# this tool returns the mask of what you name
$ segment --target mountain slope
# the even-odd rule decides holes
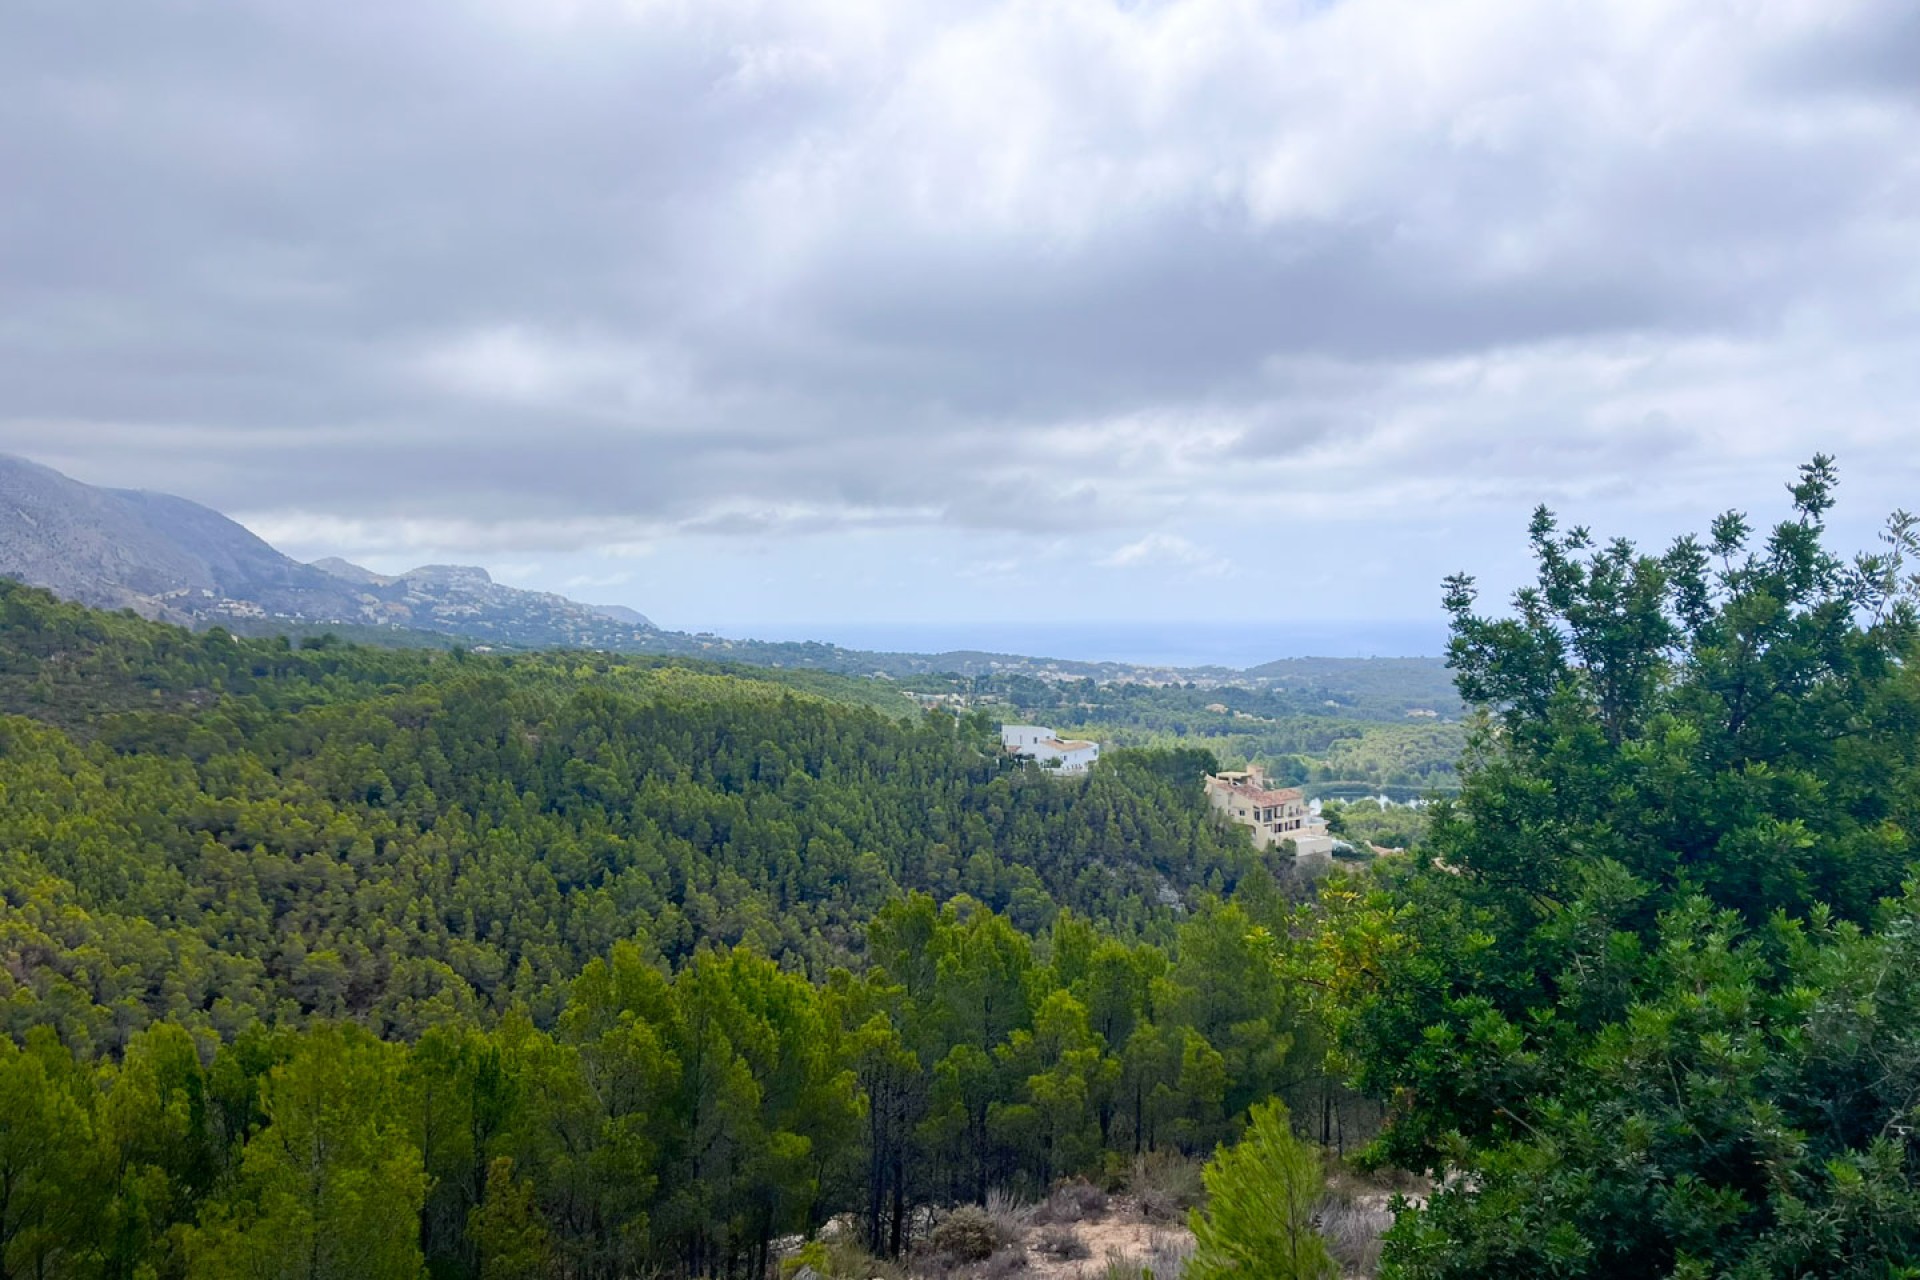
[[[557,595],[520,590],[495,583],[484,570],[465,566],[428,566],[391,578],[333,558],[312,566],[295,561],[217,511],[171,495],[90,487],[28,460],[0,455],[0,573],[90,606],[132,609],[152,619],[253,629],[270,620],[400,628],[447,634],[521,647],[575,646],[622,649],[646,648],[654,628],[633,610],[588,606]]]
[[[353,594],[332,577],[284,556],[241,526],[210,509],[168,495],[100,489],[76,482],[49,468],[14,457],[0,456],[0,574],[46,587],[63,596],[97,607],[130,608],[150,617],[189,621],[263,613],[308,617],[348,616],[356,606]]]
[[[453,634],[512,647],[543,648],[559,646],[619,650],[659,650],[656,630],[644,616],[629,609],[608,609],[584,604],[557,594],[519,589],[494,582],[486,570],[474,566],[426,565],[397,576],[380,575],[335,557],[305,566],[328,574],[336,584],[354,593],[356,611],[340,620]]]

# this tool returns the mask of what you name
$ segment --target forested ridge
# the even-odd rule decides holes
[[[1201,756],[1122,754],[1083,786],[1065,787],[1007,760],[988,721],[932,715],[908,724],[734,676],[615,660],[491,660],[343,648],[295,651],[85,613],[17,588],[4,597],[9,703],[57,722],[9,719],[0,731],[0,820],[14,927],[38,930],[38,963],[7,1006],[21,1022],[55,1019],[70,1038],[106,1044],[154,1015],[188,1019],[228,1035],[254,1019],[283,1020],[286,1010],[366,1018],[383,1034],[412,1035],[433,1019],[414,1006],[497,1013],[518,1001],[548,1018],[580,967],[619,940],[642,939],[670,966],[705,945],[744,943],[817,976],[861,953],[868,917],[904,890],[973,897],[1035,933],[1067,906],[1123,937],[1168,940],[1177,910],[1230,889],[1259,862],[1240,834],[1210,822],[1196,796]],[[105,714],[72,737],[73,698],[126,706],[143,695],[205,706]]]
[[[914,1206],[1051,1181],[1157,1149],[1199,1152],[1234,1133],[1247,1106],[1277,1092],[1323,1107],[1336,1092],[1255,929],[1283,926],[1289,907],[1270,860],[1208,815],[1197,782],[1211,762],[1202,752],[1114,753],[1088,780],[1063,782],[1007,758],[991,722],[933,713],[909,723],[727,672],[582,655],[510,658],[239,640],[86,611],[10,585],[0,591],[0,694],[13,714],[0,721],[0,1017],[0,1275],[65,1275],[562,1275],[757,1272],[772,1237],[854,1210],[877,1251],[898,1252]]]

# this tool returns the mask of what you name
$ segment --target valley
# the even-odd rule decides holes
[[[419,1242],[429,1266],[495,1273],[509,1247],[538,1271],[615,1275],[657,1265],[702,1274],[767,1267],[776,1238],[845,1214],[864,1251],[965,1268],[968,1248],[911,1227],[991,1192],[1044,1200],[1063,1177],[1095,1178],[1140,1202],[1171,1178],[1155,1233],[1177,1231],[1197,1193],[1198,1162],[1257,1100],[1284,1095],[1337,1145],[1361,1146],[1382,1114],[1328,1071],[1319,1032],[1255,931],[1285,931],[1310,882],[1206,810],[1203,752],[1118,749],[1070,785],[1007,757],[984,715],[894,717],[737,671],[561,652],[534,658],[245,639],[89,610],[0,583],[0,1023],[0,1089],[10,1101],[7,1158],[64,1207],[5,1207],[50,1265],[90,1250],[91,1222],[133,1213],[115,1247],[167,1270],[238,1275],[291,1240],[310,1239],[340,1268]],[[105,1147],[78,1144],[75,1125],[98,1126]]]
[[[577,649],[500,653],[190,629],[0,581],[0,1240],[9,1275],[610,1280],[636,1274],[812,1280],[1209,1280],[1285,1257],[1289,1276],[1692,1275],[1852,1274],[1855,1259],[1904,1257],[1920,1231],[1905,1148],[1885,1135],[1913,1097],[1920,929],[1907,832],[1920,826],[1918,532],[1896,516],[1885,557],[1844,564],[1820,540],[1832,477],[1820,459],[1804,471],[1793,516],[1758,541],[1722,521],[1719,570],[1686,539],[1659,557],[1534,522],[1546,612],[1482,615],[1470,579],[1449,582],[1455,700],[1424,663],[1277,663],[1251,683],[1072,679],[999,672],[905,680]],[[1705,1225],[1676,1216],[1707,1189],[1741,1213]]]

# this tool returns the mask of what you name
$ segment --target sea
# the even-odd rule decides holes
[[[1246,668],[1290,657],[1409,657],[1442,655],[1446,641],[1446,625],[1436,621],[1095,623],[1007,622],[899,623],[836,623],[780,627],[745,624],[719,632],[769,640],[818,640],[858,649],[895,652],[936,653],[965,650],[1079,661],[1109,661],[1154,666]]]

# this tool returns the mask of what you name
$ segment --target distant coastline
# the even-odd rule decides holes
[[[984,651],[1081,662],[1119,662],[1161,666],[1246,668],[1288,657],[1437,657],[1445,652],[1446,628],[1439,620],[1282,623],[1202,622],[1091,623],[1004,622],[799,624],[723,623],[711,627],[717,634],[752,637],[764,641],[821,641],[859,650],[930,654],[958,651]]]

